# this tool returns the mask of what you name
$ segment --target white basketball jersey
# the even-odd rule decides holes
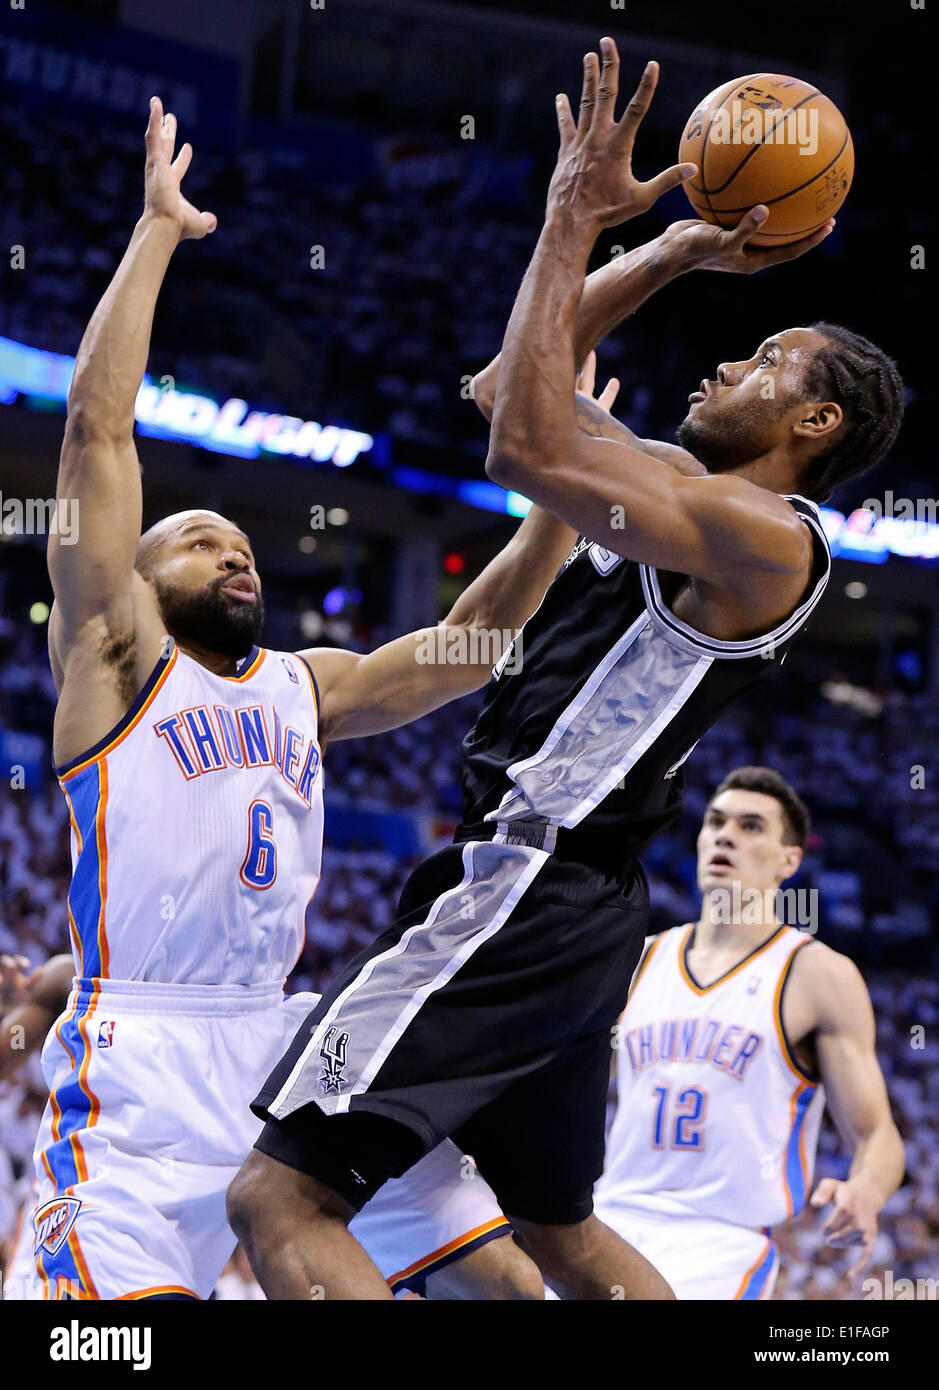
[[[234,677],[215,675],[171,644],[124,718],[105,740],[57,772],[69,806],[73,876],[68,899],[73,952],[79,977],[196,985],[282,984],[303,947],[305,912],[320,876],[323,823],[323,792],[315,683],[308,665],[298,656],[254,647]]]
[[[767,1227],[794,1215],[806,1201],[824,1103],[824,1089],[799,1066],[784,1034],[781,1015],[782,994],[795,953],[810,941],[794,928],[780,927],[765,943],[709,987],[699,986],[688,969],[687,954],[693,926],[672,928],[654,940],[636,978],[619,1025],[616,1054],[618,1107],[608,1140],[606,1166],[596,1193],[602,1201],[716,1218],[751,1227]]]

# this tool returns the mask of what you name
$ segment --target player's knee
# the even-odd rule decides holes
[[[544,1300],[544,1283],[538,1267],[522,1250],[511,1237],[504,1237],[489,1243],[494,1252],[494,1284],[497,1292],[491,1296],[506,1300]]]
[[[510,1236],[502,1236],[485,1244],[460,1260],[430,1275],[426,1282],[427,1297],[433,1299],[461,1299],[511,1301],[544,1300],[544,1285],[538,1268]]]
[[[592,1214],[583,1220],[564,1224],[547,1224],[525,1221],[512,1217],[512,1223],[523,1246],[545,1275],[579,1266],[589,1266],[593,1258],[594,1246],[601,1228]]]
[[[270,1161],[253,1149],[226,1191],[226,1211],[228,1221],[234,1233],[243,1244],[247,1244],[255,1231],[263,1226],[266,1210],[275,1196],[276,1184],[271,1182],[270,1176],[266,1171]]]

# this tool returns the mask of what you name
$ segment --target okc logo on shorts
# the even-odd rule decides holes
[[[99,1025],[97,1044],[98,1048],[108,1048],[112,1046],[115,1027],[114,1021],[102,1021]]]
[[[37,1209],[33,1217],[35,1236],[33,1252],[36,1256],[42,1248],[53,1257],[65,1242],[71,1230],[82,1204],[81,1200],[72,1196],[63,1196],[53,1199]]]
[[[347,1050],[350,1034],[346,1031],[341,1031],[335,1026],[331,1026],[326,1033],[320,1055],[325,1063],[320,1078],[323,1094],[339,1093],[343,1084],[342,1071],[347,1063]]]

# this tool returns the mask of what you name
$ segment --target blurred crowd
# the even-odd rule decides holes
[[[687,765],[687,809],[677,827],[657,840],[646,855],[655,931],[697,915],[694,841],[707,798],[728,770],[745,762],[772,764],[795,785],[812,809],[814,830],[797,883],[818,889],[820,937],[857,960],[869,981],[877,1018],[878,1049],[898,1124],[907,1146],[909,1179],[887,1205],[870,1278],[890,1268],[895,1278],[935,1277],[939,1218],[939,990],[935,974],[939,841],[939,798],[929,779],[919,788],[910,767],[939,762],[939,713],[921,696],[890,692],[877,715],[835,703],[808,678],[790,685],[777,713],[744,704],[704,738]],[[330,749],[326,770],[327,804],[363,817],[361,833],[331,838],[329,811],[323,876],[307,920],[307,940],[288,988],[318,990],[391,919],[403,883],[421,853],[450,834],[459,817],[459,730],[470,726],[478,696],[380,739],[339,744]],[[0,951],[25,955],[34,966],[68,947],[64,907],[69,879],[66,803],[50,774],[41,788],[19,790],[0,780]],[[37,1057],[14,1082],[0,1089],[0,1239],[10,1234],[45,1096]],[[0,625],[0,730],[26,726],[48,737],[54,697],[48,668],[32,634]],[[776,1297],[805,1299],[859,1296],[844,1276],[845,1256],[821,1247],[818,1213],[808,1212],[779,1233],[784,1268]],[[847,1164],[842,1144],[826,1121],[820,1153],[818,1175],[844,1176]],[[392,852],[382,831],[384,818],[398,824],[403,816],[415,825],[412,853]],[[255,1296],[243,1267],[235,1263],[226,1274],[222,1296]]]
[[[185,185],[188,198],[218,214],[219,227],[207,246],[185,248],[177,258],[154,325],[150,372],[217,397],[238,396],[256,406],[342,422],[392,437],[411,463],[470,477],[485,447],[474,411],[466,409],[465,381],[499,351],[509,311],[538,233],[543,195],[539,179],[513,173],[514,202],[486,195],[487,180],[476,172],[488,155],[422,156],[433,178],[401,178],[409,159],[388,160],[349,174],[345,182],[310,175],[299,150],[245,146],[229,157],[198,148]],[[116,124],[90,160],[86,125],[50,111],[29,117],[0,105],[0,193],[11,238],[24,248],[25,267],[5,276],[0,309],[0,335],[73,356],[94,305],[106,287],[142,207],[141,132]],[[746,346],[720,321],[702,342],[700,324],[715,308],[701,280],[682,284],[681,331],[675,332],[674,311],[643,314],[639,333],[631,324],[608,337],[600,368],[621,378],[618,413],[638,435],[671,438],[689,392],[720,357],[741,356]],[[826,274],[824,255],[802,270],[804,294]],[[782,310],[780,281],[763,281],[767,314]],[[680,199],[657,218],[686,216]],[[916,466],[908,428],[904,468]],[[892,486],[899,493],[906,484],[892,465]]]

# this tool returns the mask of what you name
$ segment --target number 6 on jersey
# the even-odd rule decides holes
[[[247,851],[240,872],[240,877],[247,886],[257,889],[266,889],[275,881],[277,869],[277,858],[276,845],[273,838],[273,812],[269,802],[257,798],[249,806],[249,827]]]

